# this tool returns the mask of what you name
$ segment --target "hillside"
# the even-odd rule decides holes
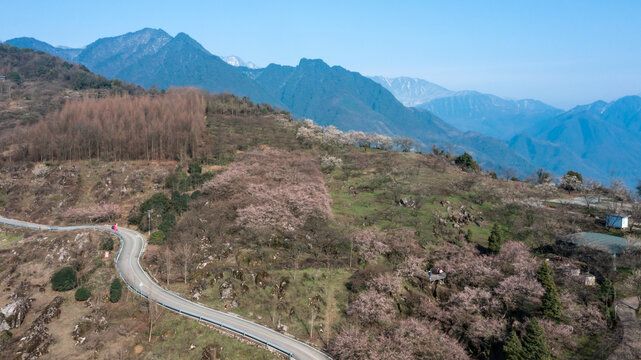
[[[45,42],[40,41],[36,39],[28,37],[21,37],[8,40],[6,43],[15,47],[22,48],[29,48],[35,50],[44,52],[52,55],[57,56],[67,61],[73,62],[77,62],[76,60],[82,49],[65,48],[61,47],[55,47]]]
[[[141,264],[162,286],[183,296],[286,333],[330,353],[336,360],[389,358],[418,359],[428,358],[489,359],[499,356],[512,329],[526,340],[531,319],[539,319],[543,339],[556,358],[589,359],[608,354],[616,344],[611,297],[583,283],[587,271],[610,277],[617,287],[617,294],[629,292],[628,271],[610,274],[551,252],[558,236],[578,231],[602,231],[597,211],[544,202],[568,193],[552,185],[509,181],[457,164],[452,155],[389,151],[391,139],[379,134],[348,133],[291,118],[290,114],[228,94],[212,94],[192,89],[172,89],[166,92],[120,94],[108,91],[99,97],[71,99],[30,127],[20,126],[8,133],[23,152],[0,155],[0,214],[7,217],[56,224],[114,224],[152,232]],[[200,358],[214,350],[229,359],[273,359],[263,348],[250,346],[141,300],[126,289],[117,303],[109,302],[110,282],[118,276],[110,260],[104,261],[103,238],[94,233],[44,234],[1,228],[0,237],[1,306],[36,298],[18,323],[13,312],[0,338],[3,355],[36,350],[53,358],[169,357]],[[287,77],[282,99],[296,98],[288,87],[307,88],[302,72],[314,72],[326,81],[331,88],[356,88],[394,108],[390,92],[366,93],[366,85],[372,81],[315,60],[300,64],[300,69],[277,67],[256,76],[257,81]],[[74,268],[79,282],[91,292],[90,302],[76,301],[74,291],[55,291],[50,286],[53,272],[65,266]],[[560,318],[550,317],[544,287],[554,282]],[[43,324],[34,320],[50,304],[61,311]],[[428,271],[439,268],[447,272],[446,282],[430,283]],[[549,264],[552,280],[539,281],[536,274],[544,264]],[[639,266],[622,255],[617,265],[624,269]],[[32,86],[46,86],[47,80],[35,79]],[[613,196],[609,189],[597,189],[604,196]],[[24,49],[23,56],[41,55]]]
[[[355,72],[349,71],[339,66],[331,67],[321,60],[302,59],[297,67],[282,66],[273,64],[263,69],[247,71],[248,75],[264,88],[270,90],[273,96],[281,101],[294,115],[310,118],[322,125],[332,125],[343,131],[353,130],[379,133],[392,136],[404,136],[420,141],[419,148],[429,148],[432,144],[458,154],[467,151],[473,154],[485,168],[501,171],[512,171],[523,175],[532,173],[535,169],[528,161],[516,154],[504,143],[498,139],[475,133],[463,133],[427,111],[403,106],[391,93],[375,82]]]
[[[296,120],[227,95],[203,95],[209,102],[204,110],[206,130],[197,153],[180,161],[107,161],[87,152],[85,160],[51,159],[48,163],[4,162],[0,168],[0,213],[5,216],[55,223],[115,223],[153,232],[142,264],[167,288],[222,311],[231,311],[253,321],[281,330],[328,351],[338,360],[352,359],[444,357],[486,359],[499,352],[510,329],[525,334],[529,319],[538,317],[552,353],[558,358],[589,359],[609,352],[612,332],[597,288],[583,286],[582,277],[574,276],[577,264],[559,256],[550,262],[561,295],[563,317],[559,324],[542,316],[543,290],[535,275],[546,254],[545,249],[559,234],[599,228],[587,214],[572,212],[563,207],[533,206],[531,199],[559,197],[560,189],[498,179],[482,173],[461,171],[447,156],[397,152],[343,143],[344,135]],[[94,235],[62,234],[46,246],[57,254],[68,252],[70,257],[55,258],[46,269],[78,264],[79,272],[97,298],[87,306],[76,303],[70,292],[57,293],[49,288],[50,270],[36,273],[37,284],[45,289],[29,314],[36,313],[58,293],[65,298],[60,317],[50,322],[47,330],[56,340],[47,350],[51,356],[69,354],[80,359],[92,351],[99,359],[121,354],[201,358],[206,347],[223,345],[224,358],[270,358],[263,350],[246,346],[162,309],[149,313],[145,303],[130,295],[114,305],[105,300],[109,281],[116,275],[110,262],[104,263]],[[1,252],[0,272],[10,271],[11,264],[23,261],[4,288],[11,293],[30,268],[42,267],[49,260],[34,253],[46,240],[12,229],[3,229],[2,244],[17,252]],[[87,333],[86,345],[76,345],[70,333],[83,315],[106,313],[107,328]],[[496,223],[505,242],[498,254],[487,253],[488,236]],[[434,267],[448,271],[447,282],[433,285],[419,276]],[[31,321],[29,317],[8,339],[8,349],[15,349]],[[149,315],[156,319],[150,343],[147,339]],[[151,225],[146,220],[147,211],[151,211]],[[29,262],[21,260],[29,252]]]
[[[112,81],[90,72],[86,67],[68,62],[40,51],[35,51],[28,49],[20,49],[4,44],[0,44],[0,73],[8,78],[0,83],[0,137],[6,132],[2,130],[20,125],[31,124],[41,121],[48,112],[60,109],[67,99],[76,99],[86,96],[101,96],[112,93],[138,93],[145,92],[142,88],[116,80]]]

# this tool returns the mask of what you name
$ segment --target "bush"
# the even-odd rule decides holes
[[[54,274],[51,281],[53,290],[58,291],[67,291],[72,289],[76,287],[77,283],[76,273],[74,269],[68,266],[62,268],[55,273]]]
[[[158,230],[154,232],[153,232],[150,237],[149,239],[149,243],[159,245],[163,244],[165,240],[165,234],[162,230]]]
[[[176,218],[174,214],[170,212],[166,212],[168,213],[163,214],[162,218],[161,223],[158,228],[159,230],[163,231],[163,233],[167,234],[171,232],[176,223]]]
[[[81,287],[77,289],[75,293],[75,300],[78,301],[86,301],[91,296],[91,292],[86,288],[85,287]]]
[[[109,298],[112,303],[115,303],[119,301],[121,297],[122,293],[122,285],[121,281],[117,278],[116,279],[115,277],[110,286],[110,293]]]
[[[107,237],[102,240],[100,248],[104,251],[112,251],[114,247],[114,243],[113,238],[109,237]]]
[[[193,163],[189,163],[188,168],[188,173],[191,175],[197,174],[201,174],[202,172],[202,167],[199,163],[195,162],[191,162]]]
[[[471,155],[466,152],[461,155],[455,158],[455,164],[459,165],[463,171],[469,172],[473,172],[477,171],[481,168],[480,167],[476,161],[475,161]]]
[[[18,85],[19,85],[23,82],[22,81],[20,74],[16,71],[10,71],[7,75],[7,79],[8,79]]]

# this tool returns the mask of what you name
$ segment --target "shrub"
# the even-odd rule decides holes
[[[174,214],[170,212],[166,212],[168,213],[163,214],[162,218],[161,223],[158,228],[159,230],[163,231],[163,233],[167,234],[171,232],[176,223],[176,218]]]
[[[202,166],[198,163],[197,162],[193,162],[188,164],[188,173],[191,175],[197,174],[201,174],[202,170]]]
[[[104,251],[112,251],[114,247],[114,242],[112,238],[111,237],[107,237],[102,240],[100,248]]]
[[[77,289],[75,293],[75,300],[78,301],[86,301],[91,296],[91,292],[86,288],[85,287],[81,287]]]
[[[151,235],[149,239],[149,243],[159,245],[164,243],[165,239],[165,234],[162,230],[158,230],[154,232]]]
[[[58,291],[67,291],[72,289],[76,287],[77,283],[76,273],[74,269],[68,266],[62,268],[55,273],[54,274],[51,281],[53,290]]]
[[[481,168],[480,167],[476,161],[475,161],[471,155],[466,152],[461,155],[455,158],[455,164],[459,165],[463,171],[469,172],[473,172],[477,171]]]
[[[112,303],[115,303],[119,301],[121,297],[122,293],[122,285],[121,281],[117,278],[116,279],[115,277],[110,286],[110,293],[109,298]]]
[[[23,82],[22,81],[20,74],[16,71],[10,71],[7,75],[7,79],[8,79],[18,85],[19,85]]]

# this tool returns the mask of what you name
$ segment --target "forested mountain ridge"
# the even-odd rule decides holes
[[[539,166],[546,166],[553,171],[560,172],[572,165],[576,171],[584,172],[588,177],[604,180],[614,177],[623,179],[630,186],[634,186],[641,177],[641,161],[636,154],[641,144],[641,96],[628,96],[609,103],[599,101],[586,105],[578,106],[556,117],[547,120],[526,130],[520,135],[510,140],[510,146]],[[550,146],[561,146],[564,150],[556,157],[543,155],[550,151]],[[528,137],[532,138],[525,147],[522,141]],[[563,162],[555,162],[556,158]]]
[[[465,134],[449,125],[428,111],[404,107],[396,98],[379,84],[356,72],[352,72],[338,66],[330,67],[321,60],[302,59],[297,67],[283,66],[274,64],[262,69],[237,68],[226,63],[218,57],[211,54],[186,34],[181,33],[165,42],[167,36],[162,30],[144,29],[120,37],[101,39],[90,45],[78,55],[79,60],[88,59],[87,53],[94,54],[91,64],[98,66],[98,70],[147,87],[167,88],[171,86],[197,86],[213,92],[230,92],[240,96],[249,96],[254,102],[265,102],[287,110],[297,116],[310,118],[323,125],[334,125],[342,130],[373,131],[387,135],[412,137],[420,145],[416,148],[429,148],[433,145],[456,152],[470,151],[486,168],[506,171],[524,176],[534,171],[534,166],[527,160],[513,151],[502,141],[479,134],[470,133]],[[96,51],[105,47],[114,42],[114,51]],[[120,69],[103,66],[99,64],[122,65]]]

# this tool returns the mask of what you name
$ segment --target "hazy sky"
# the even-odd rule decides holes
[[[407,76],[423,78],[454,90],[472,89],[512,98],[535,98],[563,108],[599,100],[612,100],[624,95],[641,93],[641,1],[541,1],[458,1],[454,0],[414,1],[301,1],[182,1],[173,3],[157,1],[29,1],[4,2],[1,6],[0,41],[22,36],[34,37],[52,44],[81,47],[101,37],[114,36],[148,27],[161,28],[170,34],[187,33],[215,55],[235,55],[263,66],[273,62],[294,65],[302,57],[323,59],[331,65],[339,65],[366,75]]]

